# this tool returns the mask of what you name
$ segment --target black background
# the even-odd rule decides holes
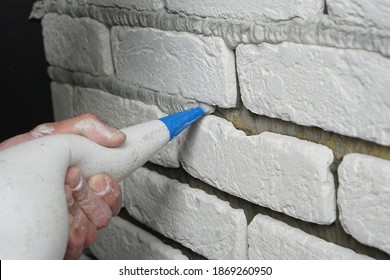
[[[27,131],[39,124],[53,121],[53,115],[51,106],[50,87],[50,82],[47,73],[47,63],[45,59],[42,38],[40,21],[36,20],[29,20],[28,18],[32,8],[33,0],[0,0],[0,94],[0,142],[10,137]]]

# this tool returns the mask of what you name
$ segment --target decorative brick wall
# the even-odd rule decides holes
[[[194,0],[46,0],[36,2],[31,16],[42,19],[45,50],[49,68],[55,117],[59,120],[86,112],[95,113],[110,124],[120,128],[156,118],[194,106],[201,102],[216,106],[214,115],[206,116],[156,155],[150,162],[123,181],[124,209],[109,227],[100,231],[98,241],[90,249],[97,258],[128,259],[358,259],[366,258],[390,259],[390,16],[390,2],[383,0],[307,0],[244,0],[240,1]]]

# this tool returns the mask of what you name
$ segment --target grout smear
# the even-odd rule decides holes
[[[38,126],[29,133],[35,138],[41,137],[47,135],[52,135],[54,131],[54,128],[52,126],[48,126],[48,125],[43,124]]]
[[[80,121],[76,123],[75,128],[79,130],[80,131],[82,135],[89,132],[93,132],[98,133],[107,139],[112,139],[113,137],[113,133],[107,129],[107,126],[94,119],[86,119]]]

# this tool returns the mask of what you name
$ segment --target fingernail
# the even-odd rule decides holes
[[[83,180],[81,176],[80,175],[79,181],[76,186],[70,188],[72,188],[72,191],[77,191],[81,189],[83,184]]]
[[[116,132],[117,137],[124,142],[126,139],[126,134],[125,134],[121,131],[117,129],[116,128],[115,134]]]
[[[70,167],[67,174],[66,181],[69,186],[72,190],[72,191],[78,188],[81,188],[82,182],[81,170],[76,167]]]
[[[90,187],[94,192],[97,196],[101,197],[112,191],[112,188],[110,184],[110,179],[107,175],[101,174],[97,175],[96,175],[91,178],[88,183],[89,183]]]

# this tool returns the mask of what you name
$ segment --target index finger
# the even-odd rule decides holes
[[[57,134],[74,134],[83,136],[101,145],[109,147],[118,147],[125,141],[126,137],[122,132],[115,128],[109,126],[96,116],[88,113],[58,122],[48,123],[39,125],[29,132],[13,137],[0,143],[0,150],[6,149],[15,145],[21,143],[37,138],[48,135]]]

